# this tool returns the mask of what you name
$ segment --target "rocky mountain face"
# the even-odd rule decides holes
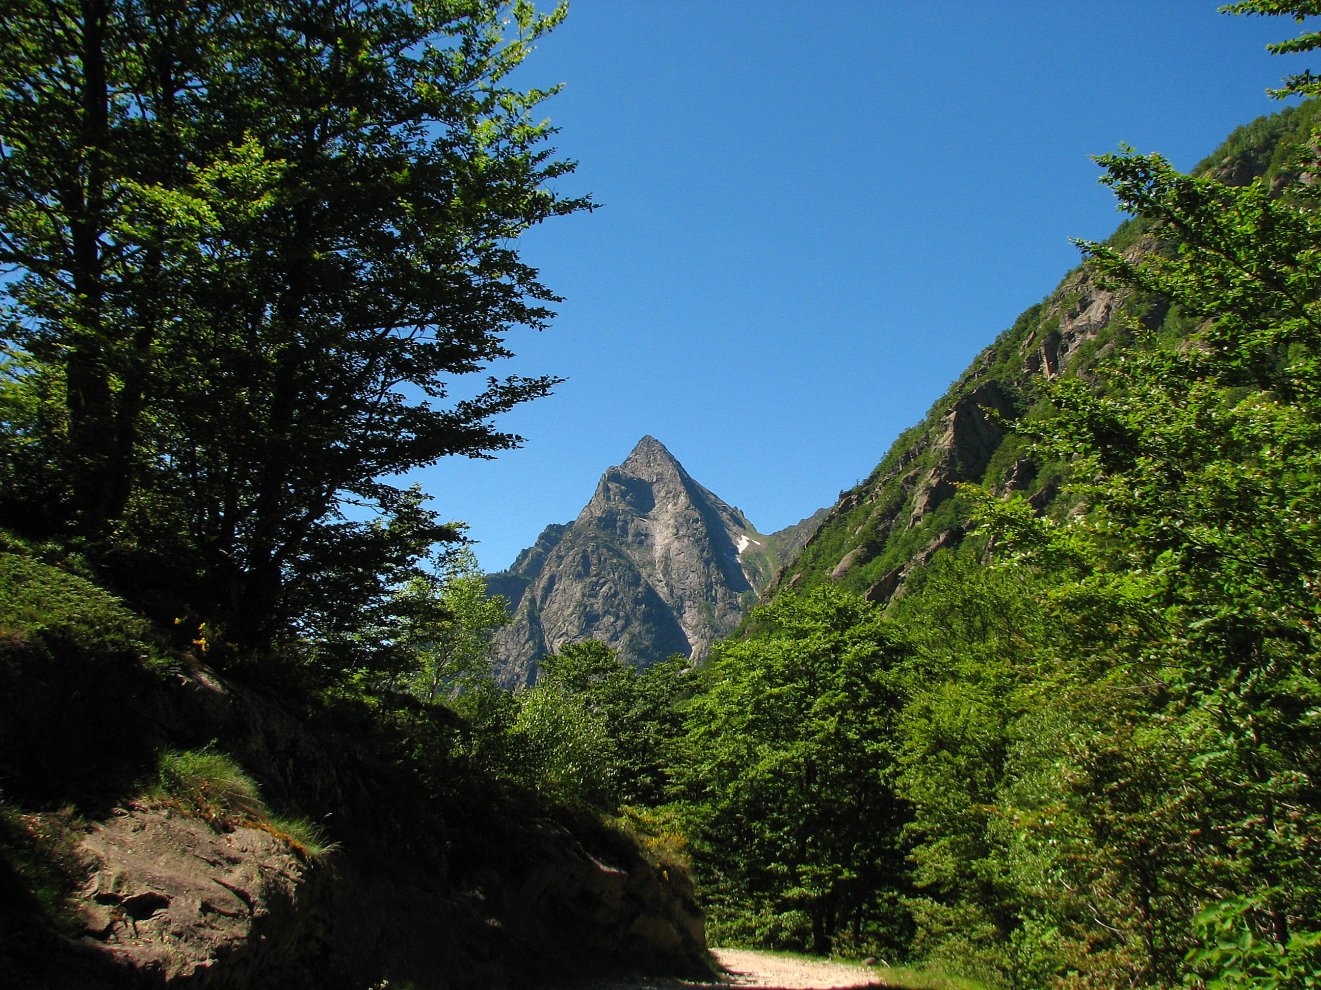
[[[1012,435],[1012,424],[1036,404],[1041,383],[1063,373],[1080,373],[1103,347],[1115,346],[1111,318],[1131,301],[1096,285],[1083,269],[1070,274],[1046,301],[1025,313],[1015,326],[984,352],[917,426],[902,434],[867,480],[842,494],[802,553],[772,582],[771,593],[785,587],[809,587],[829,580],[881,603],[902,592],[905,578],[944,548],[957,546],[966,532],[967,512],[958,486],[969,481],[999,490],[1020,490],[1042,506],[1055,495],[1056,477],[1028,458],[1021,442]],[[1150,320],[1162,314],[1146,310],[1132,314]]]
[[[534,546],[522,552],[509,570],[488,577],[488,588],[510,600],[512,620],[498,635],[495,650],[499,680],[510,687],[535,680],[536,659],[571,643],[598,639],[615,649],[629,662],[642,667],[676,654],[702,659],[716,640],[733,632],[779,566],[806,541],[816,517],[776,534],[761,535],[743,515],[693,479],[659,440],[645,436],[623,463],[606,471],[591,499],[572,523],[546,527]]]
[[[1132,346],[1138,325],[1168,341],[1183,340],[1187,317],[1159,298],[1115,291],[1098,284],[1085,267],[1070,272],[1047,298],[1026,311],[979,356],[919,423],[899,437],[870,476],[855,488],[843,492],[800,554],[772,580],[767,596],[784,589],[836,583],[881,604],[904,592],[905,580],[943,548],[957,546],[967,532],[968,508],[958,486],[971,482],[999,492],[1020,491],[1040,511],[1053,503],[1066,465],[1037,462],[1013,427],[1015,421],[1046,409],[1041,385],[1064,374],[1088,378],[1097,361],[1112,350]],[[1307,139],[1317,109],[1306,105],[1242,127],[1197,169],[1241,185],[1263,176],[1272,189],[1285,178],[1282,164],[1290,160],[1289,146]],[[1108,242],[1130,255],[1171,249],[1167,233],[1129,221]]]

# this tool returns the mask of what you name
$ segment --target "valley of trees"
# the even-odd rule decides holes
[[[1111,154],[1098,162],[1130,220],[1109,242],[1081,245],[1091,277],[1121,294],[1106,337],[1065,374],[1020,376],[1004,428],[1047,499],[998,483],[997,466],[941,509],[968,534],[907,575],[902,594],[881,605],[817,571],[779,590],[698,670],[677,659],[638,671],[591,641],[543,658],[538,683],[515,694],[494,687],[486,647],[502,616],[452,530],[388,477],[449,454],[488,455],[519,442],[491,425],[495,414],[550,391],[554,378],[493,380],[472,399],[450,400],[451,381],[505,355],[508,331],[545,324],[554,296],[508,245],[521,230],[591,204],[550,192],[546,182],[571,170],[544,147],[552,131],[529,116],[546,93],[512,91],[501,82],[555,19],[514,4],[515,40],[503,37],[496,4],[158,3],[21,1],[0,27],[0,263],[8,268],[0,404],[0,518],[9,546],[94,577],[158,624],[171,645],[321,713],[358,705],[398,733],[451,802],[456,780],[495,781],[518,799],[576,806],[623,822],[668,868],[693,870],[713,941],[923,962],[991,988],[1306,988],[1321,982],[1321,218],[1321,82],[1307,73],[1284,82],[1304,103],[1234,134],[1223,157],[1250,164],[1248,181],[1207,168],[1182,175],[1158,155]],[[1246,0],[1236,14],[1321,15],[1317,3]],[[990,369],[1018,359],[1016,327],[990,353]],[[1321,34],[1302,34],[1277,50],[1312,51]]]

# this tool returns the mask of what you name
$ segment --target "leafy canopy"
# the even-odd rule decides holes
[[[384,600],[434,542],[458,535],[391,479],[448,455],[487,456],[521,442],[493,425],[494,416],[553,389],[553,377],[488,377],[476,387],[456,387],[510,353],[505,336],[516,327],[544,327],[555,298],[514,250],[517,237],[533,225],[589,206],[551,187],[573,168],[545,147],[552,128],[534,115],[551,90],[515,88],[508,77],[565,11],[538,15],[527,2],[351,0],[208,0],[200,4],[166,0],[15,0],[0,26],[0,266],[4,266],[0,422],[0,523],[83,542],[107,571],[163,617],[194,616],[238,645],[261,646],[299,634],[344,635]]]

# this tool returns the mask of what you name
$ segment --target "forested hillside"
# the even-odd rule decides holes
[[[693,840],[715,937],[923,958],[995,986],[1312,986],[1321,965],[1321,742],[1317,662],[1321,429],[1317,388],[1321,271],[1317,267],[1318,103],[1311,101],[1240,129],[1190,176],[1155,155],[1119,154],[1100,158],[1105,180],[1132,217],[1107,243],[1082,245],[1087,262],[983,352],[920,424],[902,435],[866,482],[845,494],[739,639],[718,647],[675,736],[674,793]],[[1317,84],[1303,77],[1290,90],[1312,96]]]
[[[776,578],[776,587],[811,587],[829,581],[883,604],[899,591],[906,576],[940,549],[958,544],[968,527],[971,506],[958,487],[970,483],[1003,492],[1017,491],[1041,509],[1055,499],[1065,470],[1064,460],[1029,449],[1028,431],[1015,429],[1016,422],[1032,422],[1052,412],[1050,384],[1062,377],[1092,381],[1116,352],[1154,341],[1176,348],[1194,332],[1198,321],[1183,304],[1146,286],[1106,278],[1092,266],[1079,266],[1039,303],[1031,306],[979,356],[919,423],[900,436],[866,480],[842,495],[804,552]],[[1320,110],[1310,102],[1243,126],[1193,170],[1238,187],[1260,180],[1275,195],[1301,178],[1298,156],[1311,139]],[[1139,216],[1125,223],[1105,246],[1135,259],[1173,248],[1178,238],[1150,217]]]
[[[596,800],[632,803],[636,817],[692,860],[713,941],[907,960],[990,987],[1310,987],[1321,964],[1321,799],[1317,656],[1321,431],[1315,392],[1321,274],[1315,269],[1318,102],[1308,102],[1240,129],[1192,175],[1181,175],[1158,157],[1126,153],[1101,159],[1104,177],[1133,216],[1107,243],[1083,245],[1087,262],[994,342],[919,425],[902,436],[868,481],[844,496],[739,636],[717,644],[708,665],[694,670],[677,661],[639,672],[598,643],[572,646],[542,661],[548,677],[531,692],[578,732],[594,731]]]

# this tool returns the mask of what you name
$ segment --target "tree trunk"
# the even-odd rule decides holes
[[[80,3],[82,80],[80,134],[75,156],[79,171],[67,193],[73,263],[72,281],[75,292],[75,328],[66,368],[66,403],[69,415],[70,481],[76,527],[89,535],[101,536],[111,515],[110,499],[115,471],[112,454],[113,416],[104,296],[104,272],[101,239],[105,229],[106,189],[105,159],[109,141],[108,83],[105,56],[108,0],[84,0]]]

